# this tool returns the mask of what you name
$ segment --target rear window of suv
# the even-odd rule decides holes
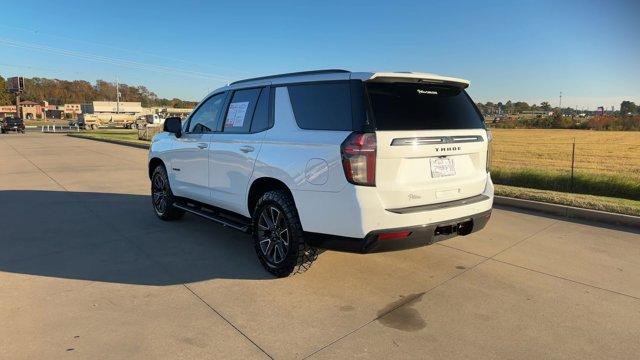
[[[484,128],[483,120],[472,101],[463,89],[450,86],[426,84],[404,83],[367,83],[366,87],[376,129],[381,130],[431,130]]]

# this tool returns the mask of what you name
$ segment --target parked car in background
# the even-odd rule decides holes
[[[24,122],[21,118],[9,117],[5,117],[2,122],[1,124],[1,128],[0,132],[4,134],[8,132],[13,131],[25,134],[25,126]]]
[[[253,233],[255,252],[263,266],[278,277],[306,270],[316,258],[316,246],[367,252],[396,242],[399,246],[422,245],[457,235],[466,235],[482,229],[490,218],[493,200],[493,185],[489,173],[490,135],[476,106],[465,91],[469,84],[467,80],[423,73],[394,72],[360,73],[339,70],[309,71],[239,81],[214,91],[200,103],[183,124],[178,117],[165,119],[164,131],[153,138],[148,161],[153,205],[156,215],[163,220],[176,220],[188,211],[232,228]]]
[[[139,116],[135,124],[135,128],[136,127],[139,129],[146,127],[148,125],[160,125],[164,122],[164,118],[163,118],[156,114],[146,114],[148,115],[143,115]]]

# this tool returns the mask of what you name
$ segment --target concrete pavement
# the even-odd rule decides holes
[[[374,358],[580,358],[637,358],[640,348],[640,234],[623,229],[608,228],[497,208],[486,230],[417,249],[362,255],[327,251],[321,254],[314,266],[304,274],[284,279],[274,279],[259,266],[249,236],[188,215],[179,222],[165,223],[155,219],[149,203],[145,150],[51,134],[0,135],[0,328],[0,359],[59,358],[72,355],[81,358]]]

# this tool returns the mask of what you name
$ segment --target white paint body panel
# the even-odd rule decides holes
[[[305,231],[357,238],[363,238],[370,232],[377,230],[410,227],[446,221],[453,219],[467,217],[488,210],[492,208],[494,189],[490,177],[486,178],[486,186],[481,193],[489,197],[488,200],[468,205],[406,214],[399,214],[387,211],[378,191],[374,187],[348,186],[339,192],[331,192],[319,194],[315,192],[295,191],[294,196],[300,217]],[[305,204],[301,206],[297,204]]]
[[[277,87],[275,97],[275,126],[267,131],[254,173],[254,179],[265,176],[276,176],[293,190],[314,191],[339,191],[348,184],[344,176],[341,161],[340,145],[351,132],[348,131],[306,130],[301,129],[297,126],[286,87]],[[327,162],[327,181],[321,186],[315,185],[308,182],[305,177],[306,166],[311,159],[319,159]]]
[[[466,198],[479,194],[484,190],[488,175],[486,171],[487,132],[483,129],[465,129],[461,130],[394,131],[376,131],[377,141],[377,159],[376,186],[381,200],[387,209],[401,208],[456,200]],[[403,138],[440,137],[445,136],[480,136],[484,141],[453,144],[431,144],[396,146],[391,146],[392,140]],[[453,160],[456,174],[452,176],[433,178],[431,173],[430,158],[445,157]],[[436,151],[441,149],[453,149],[444,151]]]
[[[208,148],[212,134],[184,134],[181,138],[177,139],[174,135],[173,145],[171,151],[171,168],[167,169],[172,175],[172,179],[171,187],[175,195],[189,198],[203,202],[208,203],[210,198],[209,179],[209,167],[208,167],[209,155]]]
[[[211,191],[210,196],[210,204],[238,213],[247,215],[245,199],[249,181],[252,175],[256,158],[260,151],[265,133],[266,132],[251,134],[232,134],[216,133],[211,135],[211,141],[209,151],[209,187]]]

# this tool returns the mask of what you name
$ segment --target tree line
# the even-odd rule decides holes
[[[29,100],[37,102],[45,100],[54,105],[62,105],[66,103],[88,103],[94,101],[116,101],[116,83],[98,80],[93,84],[83,80],[76,80],[72,81],[34,77],[35,78],[25,78],[25,91],[21,96],[21,100]],[[119,90],[121,94],[121,101],[141,102],[144,107],[154,106],[184,108],[194,108],[197,102],[181,100],[177,98],[169,99],[159,97],[143,85],[134,86],[125,84],[119,84]],[[526,111],[549,111],[556,110],[547,102],[531,105],[526,102],[520,101],[513,102],[510,100],[505,103],[501,102],[476,103],[482,114],[489,115],[500,113],[505,114],[517,114]],[[0,105],[15,105],[15,96],[6,90],[6,80],[0,75]],[[626,115],[640,114],[640,107],[629,101],[622,101],[619,114]],[[578,110],[563,108],[561,114],[574,113]]]
[[[553,110],[552,106],[547,102],[543,102],[539,105],[535,104],[530,105],[526,102],[521,101],[513,102],[510,100],[505,103],[501,102],[493,103],[495,102],[478,103],[476,104],[480,110],[484,114],[490,114],[503,113],[507,114],[516,113],[521,113],[525,111],[549,111]]]
[[[640,106],[636,105],[634,102],[628,101],[623,101],[620,106],[620,113],[623,115],[629,115],[640,114]]]
[[[476,104],[481,112],[486,115],[503,114],[520,114],[526,111],[530,111],[559,112],[563,114],[574,114],[581,111],[577,109],[567,107],[560,110],[556,107],[552,107],[548,102],[543,102],[538,105],[534,104],[530,105],[526,102],[521,101],[513,102],[510,100],[505,103],[501,102],[493,103],[495,102],[478,103]],[[620,105],[619,115],[640,115],[640,107],[633,102],[624,100]],[[585,111],[587,113],[594,111]]]
[[[88,103],[94,101],[116,101],[116,84],[102,80],[97,80],[95,84],[82,80],[76,80],[72,81],[34,77],[35,78],[24,78],[25,89],[21,96],[21,100],[28,100],[37,102],[46,101],[53,105],[61,105],[69,103]],[[142,85],[135,86],[119,83],[120,101],[141,102],[143,107],[159,106],[160,107],[193,108],[198,103],[175,98],[171,99],[161,98]],[[0,105],[15,105],[15,95],[8,92],[6,88],[6,80],[0,75]]]
[[[623,101],[620,106],[620,110],[616,112],[607,112],[601,115],[594,111],[583,111],[590,116],[582,117],[582,111],[570,108],[551,108],[545,101],[539,106],[534,105],[530,106],[524,102],[517,102],[509,105],[500,103],[496,104],[489,102],[485,104],[479,103],[478,107],[483,113],[488,126],[495,128],[565,129],[580,129],[622,131],[640,131],[640,107],[630,101]],[[537,109],[549,113],[532,116],[527,116],[523,111],[536,111]],[[494,116],[499,113],[505,116]]]

